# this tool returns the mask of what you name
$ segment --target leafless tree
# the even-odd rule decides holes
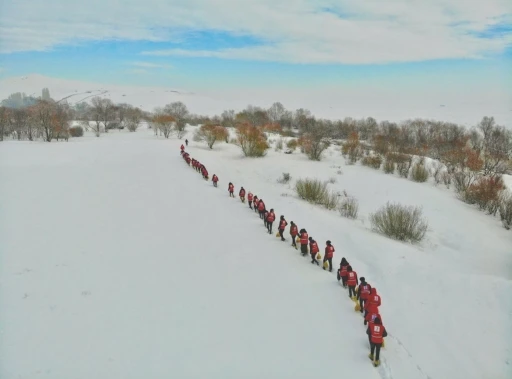
[[[115,120],[115,107],[113,103],[110,99],[106,99],[98,97],[95,97],[91,100],[92,106],[93,117],[95,121],[98,120],[103,123],[104,128],[104,132],[107,133],[109,128],[109,124]]]
[[[41,100],[34,108],[35,117],[37,117],[39,127],[43,133],[43,137],[45,141],[49,142],[53,139],[55,130],[54,126],[53,119],[55,109],[55,105],[52,101]]]
[[[125,110],[125,118],[124,116],[126,126],[129,131],[131,132],[135,132],[139,126],[140,123],[142,118],[142,113],[139,108],[136,108],[130,107]]]
[[[172,116],[175,120],[175,124],[174,128],[178,138],[181,139],[186,133],[186,120],[189,112],[185,104],[181,102],[175,102],[165,105],[163,110],[166,115]]]
[[[280,102],[276,102],[271,105],[267,112],[269,119],[270,123],[279,123],[279,124],[286,112],[286,110],[284,106]]]
[[[482,150],[482,158],[484,163],[483,170],[485,175],[500,175],[506,173],[508,169],[508,162],[512,154],[512,133],[501,126],[497,126],[493,117],[484,117],[479,124],[478,129],[483,133]]]
[[[233,110],[225,110],[221,115],[221,125],[225,127],[234,127],[235,125],[235,111]]]
[[[4,137],[7,133],[9,125],[9,112],[8,108],[4,106],[0,106],[0,141],[4,141]]]

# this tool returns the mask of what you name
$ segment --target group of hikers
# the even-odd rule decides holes
[[[383,325],[379,310],[381,299],[377,292],[376,288],[372,287],[363,277],[358,278],[358,274],[354,270],[345,257],[343,257],[337,271],[337,278],[344,288],[348,289],[348,297],[355,302],[355,311],[360,312],[363,316],[370,347],[369,357],[372,361],[375,367],[380,366],[380,351],[384,344],[384,339],[387,335],[386,329]],[[292,241],[291,246],[298,250],[297,242],[300,244],[300,251],[302,256],[310,255],[312,264],[320,265],[318,260],[322,259],[317,241],[308,235],[307,230],[303,228],[299,230],[297,225],[292,221],[290,221],[289,233]],[[269,234],[271,234],[276,215],[273,208],[268,209],[265,203],[262,199],[241,187],[238,193],[238,197],[243,204],[247,201],[249,208],[260,216]],[[203,164],[189,156],[181,144],[181,154],[187,164],[192,166],[196,171],[200,172],[205,180],[209,180],[208,172]],[[325,245],[322,269],[332,271],[332,261],[335,249],[329,239]],[[280,214],[276,237],[280,237],[282,241],[286,241],[284,234],[288,223],[283,215]],[[235,198],[235,187],[232,182],[228,183],[228,192],[230,197]],[[214,174],[211,179],[214,187],[218,187],[219,177]]]

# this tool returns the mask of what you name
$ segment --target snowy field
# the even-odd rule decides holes
[[[211,150],[192,141],[187,151],[221,179],[217,189],[184,163],[179,154],[180,140],[156,138],[150,130],[140,130],[136,133],[116,132],[96,138],[90,135],[60,143],[7,141],[0,145],[0,379],[225,378],[284,378],[483,379],[510,379],[512,375],[512,234],[491,217],[455,199],[453,192],[429,183],[416,183],[361,166],[346,166],[339,152],[331,148],[322,162],[311,162],[302,154],[287,155],[273,150],[263,159],[244,159],[235,145],[220,143]],[[335,267],[344,255],[361,277],[365,276],[382,297],[381,315],[389,333],[379,369],[374,368],[367,356],[369,350],[362,319],[334,275],[313,265],[288,244],[268,234],[258,216],[238,200],[228,198],[227,185],[231,181],[260,197],[279,214],[307,229],[322,249],[329,238],[335,247]],[[421,205],[430,225],[426,241],[417,246],[396,242],[371,232],[367,216],[389,201],[398,201],[407,205]],[[356,196],[360,205],[360,219],[353,221],[296,199],[292,184],[300,178],[336,179],[331,188]],[[277,180],[285,171],[292,175],[291,184],[279,184]]]

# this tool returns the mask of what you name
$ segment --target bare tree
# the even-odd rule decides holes
[[[54,130],[54,136],[57,140],[62,139],[68,140],[70,134],[69,130],[69,126],[71,118],[70,109],[67,104],[56,104],[54,112],[53,122]]]
[[[103,99],[99,97],[95,97],[91,100],[92,104],[92,108],[94,115],[94,119],[100,120],[103,124],[104,128],[104,132],[107,133],[109,129],[109,124],[115,120],[115,113],[116,109],[113,103],[110,99]]]
[[[331,145],[327,138],[327,129],[323,127],[319,122],[313,127],[311,127],[307,133],[302,137],[301,142],[303,148],[309,159],[319,161],[322,159],[322,155],[325,150]]]
[[[164,108],[164,113],[171,116],[175,119],[175,124],[174,128],[178,138],[181,139],[186,133],[186,120],[189,112],[185,104],[181,102],[172,102],[174,103],[167,104]]]
[[[203,125],[198,129],[194,135],[194,141],[199,142],[205,142],[211,150],[216,141],[221,141],[227,139],[229,134],[225,127],[219,125],[215,125],[209,124],[211,125]]]
[[[131,132],[135,132],[139,126],[140,123],[142,118],[142,113],[139,108],[136,108],[130,107],[125,110],[125,118],[124,116],[126,126],[129,131]]]
[[[271,123],[280,123],[280,122],[286,111],[285,107],[279,102],[274,102],[268,110],[267,112],[269,119]]]
[[[169,137],[173,131],[175,131],[176,120],[173,116],[166,114],[156,114],[154,118],[153,119],[153,123],[163,134],[165,138],[169,138]]]
[[[9,112],[8,108],[4,106],[0,106],[0,141],[4,141],[4,137],[7,133],[9,125]]]
[[[508,169],[508,162],[512,153],[512,133],[503,127],[496,125],[493,117],[484,117],[478,125],[478,129],[482,132],[483,137],[481,153],[482,153],[484,175],[492,175],[490,176],[500,175],[506,173]]]
[[[55,104],[53,102],[42,100],[35,107],[35,117],[37,117],[39,127],[43,133],[43,137],[45,141],[50,142],[53,138],[55,129],[54,127],[53,120]]]

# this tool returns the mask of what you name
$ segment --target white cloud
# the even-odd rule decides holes
[[[111,2],[92,0],[85,2],[70,2],[66,0],[53,0],[51,9],[44,0],[34,0],[29,3],[19,1],[3,3],[0,18],[0,52],[6,53],[32,50],[43,51],[62,45],[101,40],[154,41],[182,42],[192,33],[203,31],[223,32],[241,36],[250,36],[262,41],[261,45],[229,49],[196,51],[181,49],[146,51],[144,55],[164,56],[169,55],[276,61],[300,63],[378,63],[450,58],[475,58],[501,52],[512,43],[512,31],[493,38],[479,38],[476,34],[498,25],[512,25],[512,13],[509,0],[387,0],[280,0],[215,0],[158,0]]]
[[[138,74],[136,75],[143,74],[148,74],[149,72],[148,70],[140,68],[136,68],[138,69],[130,69],[126,71],[127,73],[132,74]]]
[[[168,69],[172,68],[172,66],[167,64],[162,64],[150,62],[136,61],[138,62],[131,62],[130,65],[137,67],[143,68],[154,69]]]

